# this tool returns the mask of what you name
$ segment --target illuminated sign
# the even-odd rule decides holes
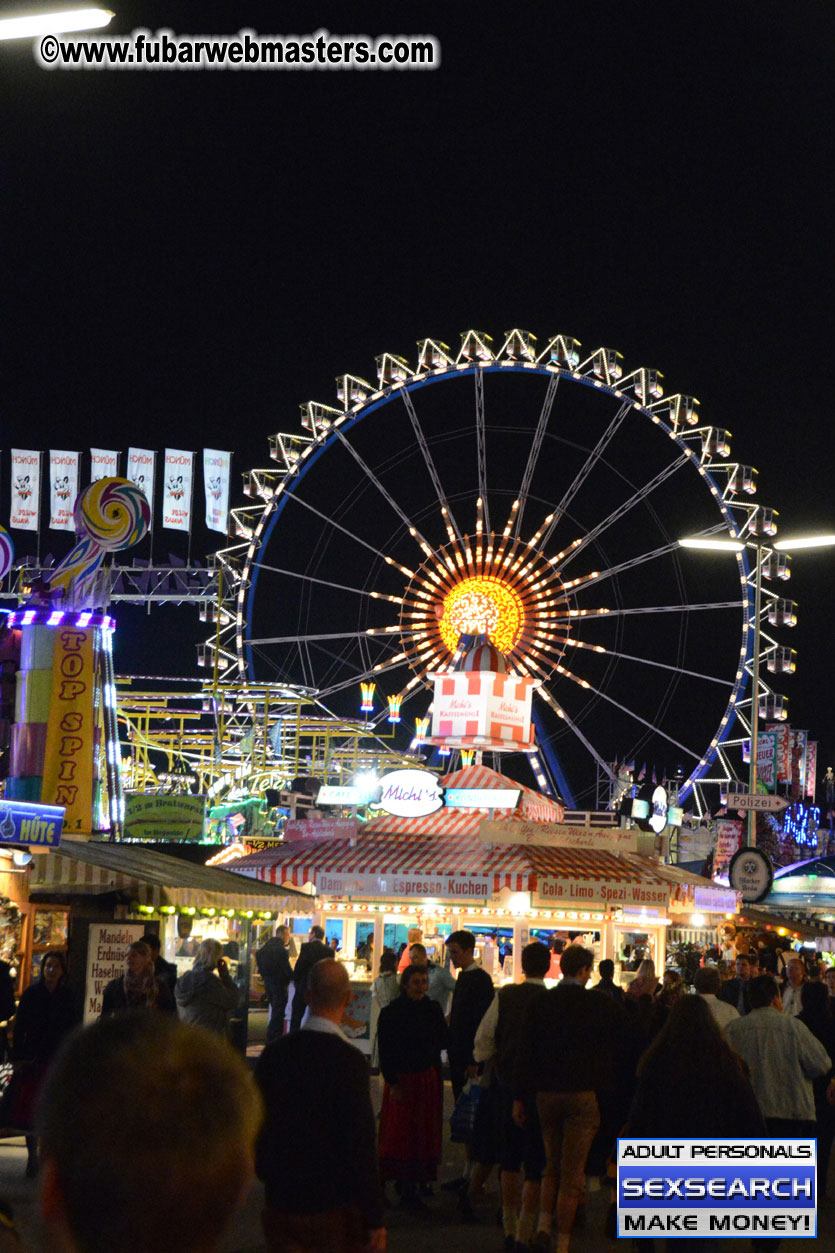
[[[19,802],[5,801],[0,804],[0,840],[4,843],[15,843],[54,848],[58,846],[60,842],[65,811],[64,807]]]
[[[387,773],[381,778],[379,786],[379,799],[375,800],[372,807],[381,809],[394,816],[413,817],[428,815],[440,809],[443,802],[442,791],[439,786],[437,777],[429,772],[420,770],[405,769]]]
[[[520,789],[484,789],[446,788],[443,793],[445,806],[458,808],[515,809],[520,795]]]
[[[651,801],[651,813],[648,820],[650,828],[657,834],[661,833],[667,824],[667,791],[661,784],[653,789]]]

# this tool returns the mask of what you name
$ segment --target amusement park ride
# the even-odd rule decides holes
[[[618,763],[645,758],[680,774],[680,802],[701,817],[745,771],[740,756],[755,716],[785,720],[787,702],[764,677],[793,673],[797,655],[771,632],[796,623],[796,605],[778,590],[790,574],[790,557],[771,545],[777,513],[756,503],[757,470],[732,456],[729,431],[703,422],[693,395],[663,395],[659,371],[641,367],[625,373],[619,352],[602,347],[584,355],[577,339],[559,334],[538,347],[534,335],[514,328],[495,347],[489,335],[467,330],[457,351],[438,340],[420,340],[415,364],[385,352],[376,359],[376,383],[348,373],[337,379],[336,404],[304,403],[300,430],[270,437],[271,467],[244,472],[242,489],[251,502],[230,511],[231,542],[202,565],[131,565],[116,560],[124,546],[99,547],[93,572],[67,579],[71,554],[52,569],[6,560],[3,599],[15,603],[14,621],[78,609],[101,615],[103,642],[112,633],[104,618],[121,603],[195,605],[212,630],[197,651],[204,679],[107,675],[114,692],[109,826],[118,829],[120,790],[198,792],[217,804],[251,794],[290,793],[294,780],[347,781],[356,773],[413,764],[444,745],[427,743],[433,675],[454,670],[461,636],[483,635],[533,695],[536,742],[523,745],[540,790],[556,794],[571,807],[605,809],[618,790]],[[682,565],[678,536],[736,540],[734,573],[722,563]],[[134,537],[144,516],[133,483],[112,479],[129,498]],[[453,752],[489,752],[497,746],[463,736]],[[93,539],[82,528],[80,542],[89,561]],[[758,677],[758,703],[752,707],[752,673]]]

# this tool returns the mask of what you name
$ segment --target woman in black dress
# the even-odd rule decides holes
[[[402,1205],[407,1208],[424,1208],[416,1189],[419,1184],[427,1184],[436,1178],[441,1151],[442,1082],[441,1077],[441,1050],[447,1047],[447,1028],[440,1005],[428,998],[428,974],[425,968],[410,966],[402,972],[400,996],[380,1011],[377,1036],[381,1071],[384,1079],[384,1091],[380,1122],[379,1149],[381,1179],[400,1181]]]
[[[28,1132],[33,1127],[35,1103],[50,1062],[65,1037],[75,1027],[77,1019],[71,994],[66,982],[67,968],[65,954],[59,950],[48,950],[43,957],[40,978],[22,993],[15,1020],[12,1054],[14,1065],[14,1074],[10,1088],[6,1120],[14,1128]],[[34,1134],[26,1134],[28,1156],[26,1175],[30,1178],[38,1172],[37,1139]]]

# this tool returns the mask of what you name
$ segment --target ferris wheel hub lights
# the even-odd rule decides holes
[[[679,540],[679,546],[683,548],[711,551],[724,551],[736,553],[741,553],[745,547],[744,543],[736,540],[714,539],[707,537],[686,537]]]
[[[829,547],[835,545],[835,534],[825,534],[816,536],[797,537],[775,541],[773,547],[780,551],[790,551],[796,549],[802,549],[824,547]]]

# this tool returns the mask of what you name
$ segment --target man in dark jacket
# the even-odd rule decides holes
[[[163,958],[161,954],[161,944],[158,934],[151,932],[146,932],[141,938],[151,949],[154,960],[154,972],[158,981],[165,983],[173,993],[178,975],[177,967]]]
[[[351,992],[347,972],[340,962],[320,961],[311,968],[308,980],[309,1016],[303,1028],[266,1046],[256,1065],[256,1079],[264,1098],[266,1116],[256,1155],[256,1172],[265,1184],[266,1204],[264,1223],[269,1253],[284,1253],[301,1248],[311,1253],[382,1253],[385,1247],[382,1192],[378,1175],[375,1121],[370,1097],[368,1067],[364,1056],[343,1037],[339,1026]],[[324,1153],[296,1144],[295,1133],[303,1139],[311,1130]]]
[[[542,1186],[539,1226],[532,1247],[550,1248],[553,1203],[556,1198],[557,1253],[568,1253],[569,1238],[583,1188],[586,1159],[600,1121],[596,1092],[615,1088],[616,1043],[625,1021],[625,1012],[609,996],[585,989],[594,963],[593,952],[572,943],[561,954],[562,982],[527,1008],[514,1069],[514,1119],[524,1127],[531,1096],[535,1092],[547,1160]]]
[[[283,1033],[284,1021],[289,985],[294,978],[289,956],[289,928],[281,924],[277,929],[275,936],[268,940],[255,954],[256,965],[263,981],[270,1007],[270,1015],[266,1038],[267,1044],[280,1037]]]
[[[449,1041],[448,1054],[453,1095],[456,1102],[469,1077],[474,1078],[478,1072],[473,1050],[476,1032],[481,1021],[493,1001],[494,991],[491,978],[475,957],[475,936],[470,931],[461,930],[452,932],[445,943],[453,966],[458,972],[449,1018]],[[442,1185],[445,1190],[462,1190],[462,1209],[467,1213],[466,1193],[473,1168],[472,1159],[472,1146],[468,1143],[465,1147],[467,1161],[463,1175]]]
[[[598,968],[600,979],[593,989],[608,995],[619,1004],[625,1004],[625,991],[614,982],[614,962],[610,959],[604,959],[599,962]]]
[[[750,1006],[748,989],[751,975],[751,968],[748,956],[740,954],[735,960],[736,977],[725,981],[720,988],[718,995],[719,1000],[732,1005],[744,1017],[750,1010]]]
[[[291,1014],[290,1031],[296,1031],[300,1028],[306,1005],[307,982],[312,968],[322,959],[334,959],[333,950],[324,943],[325,932],[321,926],[313,925],[310,930],[308,942],[302,946],[293,974],[294,992]]]

